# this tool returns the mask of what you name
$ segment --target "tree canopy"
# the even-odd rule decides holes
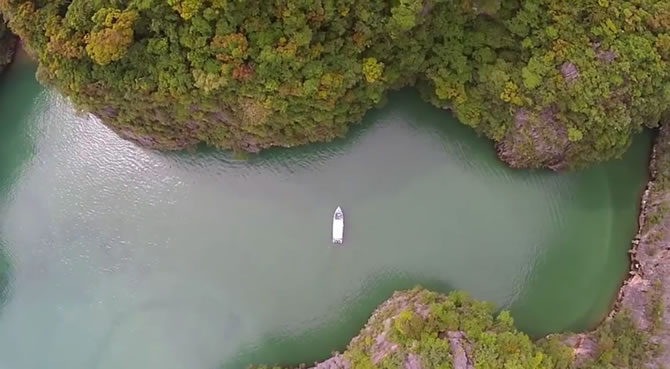
[[[462,122],[497,142],[501,156],[513,165],[526,167],[578,165],[618,156],[627,148],[633,134],[644,126],[655,127],[670,104],[670,4],[655,0],[130,0],[0,0],[0,7],[10,20],[10,26],[39,60],[38,78],[70,97],[79,108],[92,112],[121,135],[153,147],[166,149],[183,148],[200,142],[241,151],[256,151],[269,146],[289,146],[332,139],[345,134],[349,125],[360,120],[367,110],[382,102],[386,90],[415,84],[427,99],[438,106],[451,109]]]
[[[346,351],[312,368],[389,369],[405,368],[426,369],[629,369],[646,367],[658,346],[650,341],[646,332],[639,330],[626,312],[619,313],[612,319],[608,319],[592,333],[595,342],[588,359],[576,360],[573,347],[564,344],[571,334],[553,335],[535,342],[514,327],[513,319],[508,311],[496,312],[492,305],[472,298],[462,292],[452,292],[448,295],[442,295],[418,288],[397,292],[377,309],[361,332],[349,344]],[[254,369],[283,369],[279,366],[259,366]]]

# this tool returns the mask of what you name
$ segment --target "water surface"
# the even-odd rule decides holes
[[[640,137],[625,158],[578,173],[556,174],[544,171],[511,171],[498,162],[490,143],[453,119],[448,113],[430,107],[409,90],[393,94],[387,107],[371,113],[345,140],[288,150],[270,150],[247,161],[236,161],[227,153],[204,150],[195,153],[159,154],[121,140],[94,119],[76,114],[66,100],[34,82],[34,66],[24,63],[15,65],[0,83],[0,239],[9,278],[0,314],[0,367],[16,369],[51,368],[83,369],[154,368],[159,369],[242,368],[251,363],[285,363],[312,362],[344,348],[378,304],[396,290],[420,284],[442,291],[459,288],[511,310],[520,327],[532,334],[589,327],[604,315],[627,269],[627,250],[634,232],[639,195],[645,183],[649,136]],[[343,247],[330,245],[330,223],[333,210],[339,205],[345,210],[347,226]]]

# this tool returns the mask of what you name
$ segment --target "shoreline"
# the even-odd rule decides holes
[[[660,291],[662,314],[670,309],[670,270],[665,271],[670,265],[670,211],[670,192],[668,188],[663,187],[661,182],[668,176],[666,170],[670,171],[670,160],[663,161],[664,156],[670,156],[670,129],[667,125],[660,128],[652,144],[648,165],[648,173],[649,179],[640,197],[638,214],[637,229],[631,241],[631,247],[627,252],[629,259],[629,268],[614,297],[609,310],[590,330],[579,333],[560,333],[550,334],[542,338],[558,336],[573,349],[576,361],[587,360],[597,353],[597,341],[594,335],[600,327],[624,311],[631,311],[633,319],[640,329],[649,332],[653,342],[664,346],[659,355],[654,359],[656,363],[670,362],[670,322],[661,320],[662,328],[654,327],[653,307],[653,296]],[[32,61],[30,54],[23,46],[22,41],[18,41],[13,49],[15,53],[12,61],[7,67]],[[342,356],[337,355],[313,368],[335,368],[331,366],[334,362],[341,363]],[[380,310],[393,303],[393,296],[376,308]],[[358,339],[358,334],[352,341]]]
[[[14,58],[12,63],[34,63],[35,61],[34,59],[29,53],[24,46],[22,40],[18,39],[16,44]]]
[[[630,269],[617,294],[612,308],[603,321],[590,331],[572,334],[557,334],[548,336],[560,336],[563,342],[572,348],[577,363],[588,361],[597,355],[597,330],[621,314],[629,315],[638,330],[647,334],[650,342],[658,347],[645,365],[649,368],[662,367],[662,363],[670,363],[670,321],[663,318],[670,309],[670,186],[670,160],[670,127],[666,125],[660,128],[653,144],[649,165],[649,180],[640,200],[640,212],[638,218],[638,229],[631,242],[632,247],[628,252],[630,259]]]
[[[592,333],[596,331],[604,322],[613,318],[622,300],[624,289],[637,274],[639,269],[639,264],[635,256],[640,242],[641,232],[646,222],[646,207],[656,175],[656,171],[654,167],[656,156],[656,150],[660,135],[656,132],[653,137],[647,165],[647,170],[648,180],[643,190],[640,194],[637,209],[637,221],[636,230],[631,240],[631,246],[626,252],[628,256],[628,269],[617,290],[613,295],[610,303],[608,304],[609,308],[599,319],[590,326],[590,328],[580,332],[581,334]],[[571,332],[557,333],[550,333],[540,339],[556,335],[567,334],[571,334]]]
[[[577,333],[570,332],[549,334],[534,341],[537,344],[559,342],[569,352],[574,368],[583,368],[596,362],[603,349],[601,340],[602,330],[608,331],[619,320],[632,321],[633,333],[640,337],[647,337],[648,344],[641,346],[647,357],[642,360],[643,366],[624,366],[620,369],[664,368],[664,363],[670,363],[670,319],[664,321],[663,317],[670,308],[670,125],[660,128],[653,142],[648,164],[649,179],[640,197],[637,230],[631,241],[631,248],[627,251],[630,261],[628,273],[621,284],[608,313],[590,330]],[[379,337],[384,337],[394,321],[408,308],[426,319],[429,312],[411,298],[414,290],[396,292],[377,307],[359,333],[351,339],[344,353],[336,352],[328,359],[300,368],[317,369],[352,369],[351,349],[365,340],[370,340],[371,332],[381,330],[374,342],[378,343],[369,354],[375,363],[394,353],[400,346],[385,341],[379,344]],[[462,351],[474,342],[460,335],[458,340],[449,339],[454,369],[473,369],[475,357],[470,350]],[[408,359],[402,366],[406,369],[426,369]],[[625,341],[631,336],[620,338]],[[457,352],[462,352],[458,360]]]
[[[649,167],[649,179],[641,196],[640,201],[637,230],[631,242],[631,248],[627,251],[629,259],[629,269],[626,277],[622,283],[611,306],[612,308],[604,320],[613,318],[623,300],[624,296],[625,287],[629,285],[640,272],[640,265],[636,256],[642,236],[642,232],[646,224],[647,218],[647,207],[657,172],[655,166],[657,146],[660,134],[654,140],[650,154]],[[601,321],[598,326],[603,323]]]

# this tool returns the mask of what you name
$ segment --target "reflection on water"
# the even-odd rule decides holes
[[[27,87],[24,93],[0,89],[3,116],[16,116],[2,128],[0,174],[5,174],[0,201],[0,238],[11,261],[14,281],[0,316],[0,368],[213,368],[223,363],[225,369],[261,362],[292,363],[322,359],[344,346],[391,291],[421,284],[437,290],[463,289],[511,310],[520,326],[532,334],[587,327],[602,315],[626,270],[626,251],[635,225],[637,197],[644,183],[648,137],[641,138],[625,159],[577,173],[557,174],[544,171],[511,171],[497,161],[491,145],[445,113],[422,103],[412,91],[395,93],[385,108],[372,112],[343,140],[293,149],[274,149],[240,162],[226,153],[206,149],[190,153],[155,153],[121,140],[93,119],[76,115],[65,99],[36,87],[29,70],[13,70],[7,84]],[[342,247],[332,247],[330,237],[332,212],[339,204],[347,214],[346,242]]]

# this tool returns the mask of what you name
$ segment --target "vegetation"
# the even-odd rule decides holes
[[[69,96],[80,108],[93,112],[123,136],[157,148],[180,148],[201,142],[238,151],[254,151],[274,145],[288,146],[331,139],[346,133],[348,125],[361,119],[366,110],[382,102],[386,90],[416,84],[428,100],[441,107],[450,107],[462,122],[498,142],[501,156],[514,166],[552,166],[578,165],[617,156],[628,147],[632,134],[645,125],[655,127],[670,104],[670,7],[667,2],[655,0],[275,0],[1,0],[0,7],[9,16],[10,25],[39,59],[38,78]]]
[[[649,329],[651,334],[657,334],[662,329],[664,314],[664,307],[662,298],[663,292],[663,283],[661,279],[655,279],[652,284],[652,288],[648,296],[648,315],[648,319],[651,324]]]
[[[579,368],[588,369],[612,369],[617,368],[624,369],[628,369],[648,367],[646,364],[649,360],[656,352],[656,345],[650,342],[648,333],[640,330],[636,326],[628,313],[625,311],[615,315],[613,319],[607,321],[598,328],[594,333],[594,337],[598,345],[594,358]]]
[[[451,39],[437,42],[434,48],[440,50],[439,55],[450,54],[449,68],[443,68],[445,57],[439,57],[426,75],[434,85],[434,103],[450,103],[460,120],[475,127],[501,143],[502,156],[511,155],[508,161],[517,166],[534,166],[539,164],[558,167],[596,161],[619,155],[629,145],[631,134],[644,125],[655,127],[669,106],[670,91],[667,44],[668,39],[670,7],[665,1],[577,0],[529,0],[520,2],[508,1],[485,2],[492,6],[479,9],[478,16],[468,22],[459,43],[465,45],[462,54],[454,55]],[[457,75],[463,76],[456,85]]]
[[[397,293],[377,310],[366,326],[352,342],[344,353],[335,357],[346,361],[351,369],[387,369],[402,368],[431,369],[460,369],[466,367],[464,363],[471,362],[476,369],[634,369],[645,367],[655,348],[649,341],[647,334],[637,329],[629,315],[623,312],[602,324],[590,337],[598,344],[586,362],[576,363],[573,357],[573,349],[563,343],[564,337],[554,335],[535,343],[527,336],[515,329],[510,315],[506,310],[495,314],[493,307],[489,304],[472,299],[462,292],[453,292],[446,296],[418,288],[409,291]],[[256,369],[280,369],[276,367],[260,366]]]

